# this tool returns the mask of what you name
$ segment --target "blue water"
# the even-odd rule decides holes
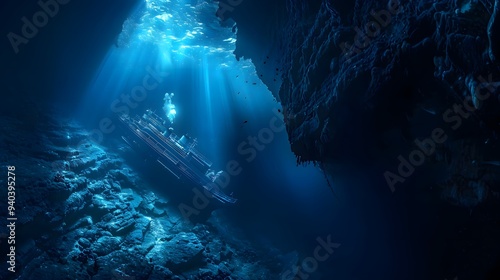
[[[58,73],[59,83],[51,84],[56,96],[49,97],[61,110],[79,120],[90,131],[100,131],[102,135],[96,135],[99,145],[114,145],[119,138],[115,128],[117,107],[127,108],[129,115],[141,114],[148,108],[162,114],[165,93],[175,93],[173,100],[177,113],[173,127],[178,134],[188,133],[199,139],[199,149],[221,170],[230,161],[237,161],[242,170],[239,175],[232,177],[228,187],[239,200],[238,204],[224,209],[232,225],[242,229],[246,237],[260,244],[270,243],[285,251],[298,251],[301,260],[313,254],[318,237],[325,238],[330,234],[333,241],[342,244],[325,263],[321,263],[315,279],[358,279],[404,277],[403,271],[414,270],[412,256],[408,256],[406,242],[398,239],[407,234],[401,213],[394,213],[382,202],[390,199],[376,194],[379,188],[358,188],[375,183],[365,179],[365,171],[345,166],[345,178],[330,178],[334,192],[329,187],[322,171],[313,165],[297,166],[285,130],[273,133],[270,141],[249,161],[249,153],[239,153],[237,147],[270,126],[270,122],[283,126],[281,116],[275,112],[282,107],[259,79],[251,60],[237,61],[233,54],[236,36],[229,27],[221,27],[215,15],[216,5],[193,1],[174,0],[168,1],[148,1],[142,2],[128,1],[119,5],[106,4],[100,9],[75,2],[69,9],[99,20],[80,23],[78,18],[64,18],[64,13],[59,20],[68,22],[66,37],[53,37],[52,43],[54,47],[49,58],[44,58],[53,72]],[[140,98],[125,106],[122,95],[130,95],[137,86],[144,86],[144,77],[151,77],[153,72],[160,77],[148,80],[155,85]],[[51,36],[65,25],[47,28],[47,37]],[[104,132],[100,126],[104,119],[110,132]],[[41,77],[50,82],[50,76],[40,73]],[[27,49],[24,59],[29,60],[30,54]],[[397,262],[406,257],[407,263]],[[162,181],[168,185],[176,182]],[[398,221],[402,226],[393,227]],[[164,190],[168,196],[172,190]]]

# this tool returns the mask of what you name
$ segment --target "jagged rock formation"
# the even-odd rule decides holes
[[[8,273],[5,261],[1,265],[0,279],[79,279],[277,279],[282,271],[290,268],[291,264],[276,265],[282,254],[274,248],[260,249],[232,232],[229,225],[222,226],[227,230],[219,231],[225,219],[223,213],[216,211],[211,214],[211,220],[205,224],[193,224],[182,217],[176,204],[172,204],[166,197],[160,197],[151,190],[151,186],[127,165],[122,155],[128,151],[124,145],[112,150],[91,142],[84,129],[76,123],[43,114],[38,120],[36,127],[25,127],[15,118],[2,118],[0,141],[4,148],[0,154],[3,163],[16,166],[18,175],[16,200],[17,234],[16,265],[17,273]],[[5,253],[6,235],[0,235],[0,246]],[[0,203],[1,209],[7,209],[6,199]],[[2,227],[6,227],[6,219],[2,219]]]
[[[498,10],[500,1],[492,0],[405,1],[336,1],[326,0],[304,1],[285,0],[269,3],[262,1],[229,1],[233,9],[225,15],[235,20],[237,25],[237,42],[235,54],[238,58],[250,58],[274,95],[281,103],[290,143],[299,164],[311,162],[318,163],[332,176],[351,176],[337,173],[335,167],[339,165],[357,166],[377,186],[387,184],[392,192],[405,183],[405,193],[410,196],[403,211],[420,208],[438,212],[450,205],[456,205],[475,212],[465,219],[459,210],[442,216],[447,226],[439,229],[458,235],[445,244],[470,243],[462,252],[451,248],[438,257],[448,260],[439,265],[440,275],[449,275],[450,271],[460,271],[463,278],[472,279],[489,271],[499,256],[490,252],[480,252],[475,248],[499,247],[498,240],[488,233],[499,231],[498,214],[500,152],[498,135],[500,128],[500,92]],[[277,90],[265,79],[275,71],[279,72],[281,84]],[[488,240],[473,242],[480,234],[491,236]],[[465,264],[475,267],[477,274],[464,270]],[[416,176],[418,167],[427,171]],[[274,63],[263,65],[265,57]],[[465,256],[475,256],[477,261]]]
[[[267,74],[279,69],[282,81],[279,91],[272,92],[281,102],[290,142],[299,163],[314,162],[326,164],[350,161],[380,161],[383,170],[398,165],[397,156],[407,154],[417,147],[415,141],[429,137],[435,128],[443,128],[446,140],[426,156],[425,162],[440,162],[447,164],[463,160],[460,150],[464,145],[472,147],[475,152],[466,156],[474,164],[473,170],[450,170],[448,177],[464,176],[469,180],[494,180],[491,173],[496,171],[500,152],[497,148],[500,114],[498,61],[495,60],[497,33],[496,29],[498,4],[493,1],[449,1],[427,2],[415,1],[404,2],[394,1],[361,1],[335,3],[331,1],[286,1],[266,5],[265,16],[256,24],[243,14],[265,5],[257,1],[253,3],[243,2],[228,14],[238,23],[238,41],[235,56],[253,59],[258,71]],[[270,56],[273,64],[261,65],[262,58]],[[255,34],[272,34],[277,36],[259,36]],[[484,172],[490,174],[483,179]]]

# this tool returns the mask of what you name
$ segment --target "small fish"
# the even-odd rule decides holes
[[[253,84],[254,85],[256,85],[255,81]]]
[[[279,108],[278,111],[279,112],[281,113],[281,110]]]
[[[248,121],[249,120],[246,120],[242,123],[246,124]]]
[[[240,75],[236,75],[236,78],[240,77],[238,76]]]

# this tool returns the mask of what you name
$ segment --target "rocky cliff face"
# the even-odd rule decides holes
[[[444,181],[465,177],[466,181],[481,179],[492,180],[491,172],[497,168],[500,151],[497,147],[500,113],[499,85],[498,36],[498,1],[445,1],[431,2],[390,0],[392,1],[360,1],[337,3],[330,1],[278,1],[270,5],[260,1],[233,1],[232,9],[226,8],[226,15],[236,20],[238,41],[235,53],[237,57],[251,58],[271,91],[281,102],[290,142],[299,163],[316,162],[326,165],[352,161],[362,163],[368,160],[380,163],[380,170],[390,186],[406,180],[405,172],[398,172],[399,156],[414,167],[424,163],[449,165]],[[274,71],[279,74],[280,87],[275,89],[269,80]],[[259,20],[248,15],[253,11],[260,13]]]
[[[299,163],[317,162],[332,176],[346,176],[336,171],[339,165],[355,166],[375,182],[388,186],[387,193],[393,193],[404,185],[405,205],[411,219],[423,219],[420,209],[441,214],[436,232],[442,232],[442,239],[433,236],[433,243],[451,247],[439,257],[446,263],[435,262],[444,276],[451,271],[460,271],[464,277],[478,277],[457,267],[469,265],[482,272],[489,271],[498,254],[480,253],[476,248],[499,247],[497,238],[479,241],[477,236],[499,231],[498,214],[500,153],[498,136],[500,125],[499,21],[499,1],[489,0],[423,1],[333,1],[329,0],[303,1],[287,0],[267,4],[263,1],[227,1],[233,9],[225,15],[235,20],[238,26],[236,57],[251,58],[271,91],[281,103],[290,143]],[[274,88],[268,79],[274,72],[279,76],[280,88]],[[471,244],[460,252],[451,248],[461,242]],[[451,205],[462,207],[453,210],[442,210]],[[471,212],[468,216],[459,209]],[[446,266],[455,262],[455,267]]]

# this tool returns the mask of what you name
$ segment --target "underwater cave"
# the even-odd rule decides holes
[[[1,3],[2,25],[0,128],[1,189],[0,202],[0,279],[134,279],[312,280],[412,279],[500,279],[500,5],[499,0],[376,1],[290,0],[108,0],[21,0]]]

